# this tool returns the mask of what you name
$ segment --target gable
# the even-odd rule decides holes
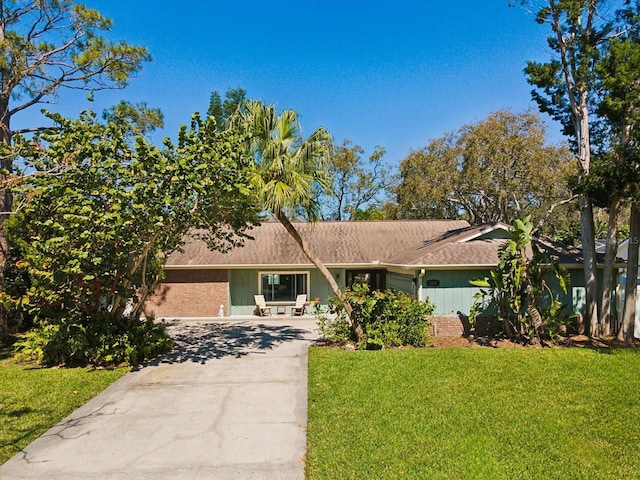
[[[491,268],[498,264],[500,248],[509,237],[508,225],[501,223],[494,223],[485,225],[469,226],[446,232],[440,236],[413,246],[386,260],[385,265],[403,268],[446,268],[456,267]],[[533,238],[540,250],[565,265],[580,265],[582,261],[582,253],[579,249],[542,239]]]

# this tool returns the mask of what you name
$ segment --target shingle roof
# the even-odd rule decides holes
[[[329,266],[383,265],[413,268],[454,266],[481,267],[497,265],[499,248],[504,242],[504,236],[493,232],[506,232],[509,226],[499,223],[471,227],[466,221],[448,220],[420,220],[416,221],[390,221],[294,223],[299,232],[322,262]],[[172,254],[166,263],[169,268],[266,266],[270,267],[299,266],[309,266],[309,262],[295,242],[280,223],[267,222],[249,231],[254,240],[247,240],[244,247],[239,247],[225,253],[209,250],[202,240],[192,239],[187,242],[183,251]],[[552,242],[545,239],[536,239],[539,247],[562,264],[577,265],[583,261],[580,249]]]
[[[422,243],[426,239],[437,238],[449,231],[464,228],[470,226],[466,221],[454,220],[418,220],[412,221],[323,222],[314,224],[302,223],[294,223],[301,235],[324,263],[328,265],[369,265],[380,262]],[[244,247],[234,249],[227,253],[222,253],[209,250],[202,241],[192,239],[185,246],[183,252],[177,252],[171,255],[166,264],[170,268],[204,266],[246,266],[311,265],[298,246],[280,223],[266,222],[248,232],[255,240],[247,240]]]
[[[384,264],[395,266],[410,266],[414,268],[425,267],[452,266],[493,266],[498,263],[499,247],[504,244],[505,238],[496,238],[490,233],[501,230],[506,232],[509,227],[501,222],[478,226],[468,226],[446,232],[440,236],[407,249],[387,259]],[[539,238],[535,239],[540,250],[565,265],[581,264],[583,260],[580,249],[552,242],[546,239]]]

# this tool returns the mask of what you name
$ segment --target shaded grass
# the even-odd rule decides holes
[[[307,473],[308,480],[341,479],[619,479],[640,478],[640,350],[599,351],[580,349],[430,349],[345,352],[341,350],[312,348],[309,357],[309,401]]]
[[[0,465],[6,461],[39,436],[86,402],[128,371],[128,367],[109,370],[94,370],[78,368],[60,369],[34,367],[30,365],[17,362],[9,358],[0,359]]]

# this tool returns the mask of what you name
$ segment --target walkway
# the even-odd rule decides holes
[[[307,381],[307,353],[310,342],[316,338],[314,318],[284,318],[224,321],[184,321],[170,328],[178,344],[171,354],[154,364],[129,373],[0,467],[0,479],[128,480],[133,479],[175,480],[190,479],[273,479],[286,480],[303,479],[306,435]]]

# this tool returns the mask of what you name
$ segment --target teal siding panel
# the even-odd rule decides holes
[[[230,315],[251,315],[255,307],[254,296],[259,290],[259,276],[260,272],[267,272],[278,273],[279,271],[294,272],[309,272],[310,276],[309,285],[309,301],[319,298],[322,305],[326,305],[329,299],[333,294],[329,285],[319,271],[315,268],[297,269],[288,269],[282,270],[265,268],[263,269],[255,269],[229,270]],[[345,269],[330,269],[339,286],[343,285],[345,274]]]
[[[252,314],[255,307],[254,295],[258,293],[258,270],[230,270],[229,273],[230,313],[232,315],[248,315]]]
[[[479,288],[471,286],[469,282],[472,278],[488,276],[490,271],[427,271],[423,279],[423,289],[422,300],[428,299],[436,305],[436,315],[454,315],[459,311],[466,315],[469,311],[474,302],[474,295],[479,292]],[[550,273],[544,279],[558,297],[562,304],[567,306],[565,313],[580,312],[584,307],[584,291],[582,270],[570,270],[571,287],[566,295],[561,292],[554,275]],[[435,280],[439,281],[439,286],[427,286],[427,282]]]
[[[476,287],[468,286],[470,287],[436,288],[425,289],[424,294],[424,299],[428,299],[431,303],[435,305],[435,315],[456,315],[460,312],[465,315],[468,315],[473,304],[474,300],[474,295],[480,290]]]
[[[386,288],[403,292],[413,295],[414,293],[414,286],[413,281],[414,277],[412,275],[408,275],[400,274],[392,272],[387,272],[386,277]]]
[[[431,271],[427,270],[423,278],[422,284],[424,288],[431,288],[435,289],[442,288],[456,288],[461,287],[465,288],[470,287],[469,281],[473,278],[488,276],[490,271],[486,270],[462,270],[444,271],[446,270]],[[438,281],[439,285],[436,287],[428,287],[427,283],[430,281]]]
[[[325,278],[316,268],[310,271],[311,275],[310,296],[310,300],[320,299],[320,304],[326,306],[330,298],[334,296],[334,294]],[[345,269],[329,269],[340,288],[343,288],[345,279]]]
[[[456,270],[454,271],[427,271],[423,278],[422,285],[423,285],[422,300],[428,300],[436,306],[435,315],[455,315],[459,312],[468,315],[474,300],[474,295],[480,290],[469,283],[472,278],[487,276],[489,271],[481,270]],[[438,281],[438,286],[428,286],[428,282]]]

